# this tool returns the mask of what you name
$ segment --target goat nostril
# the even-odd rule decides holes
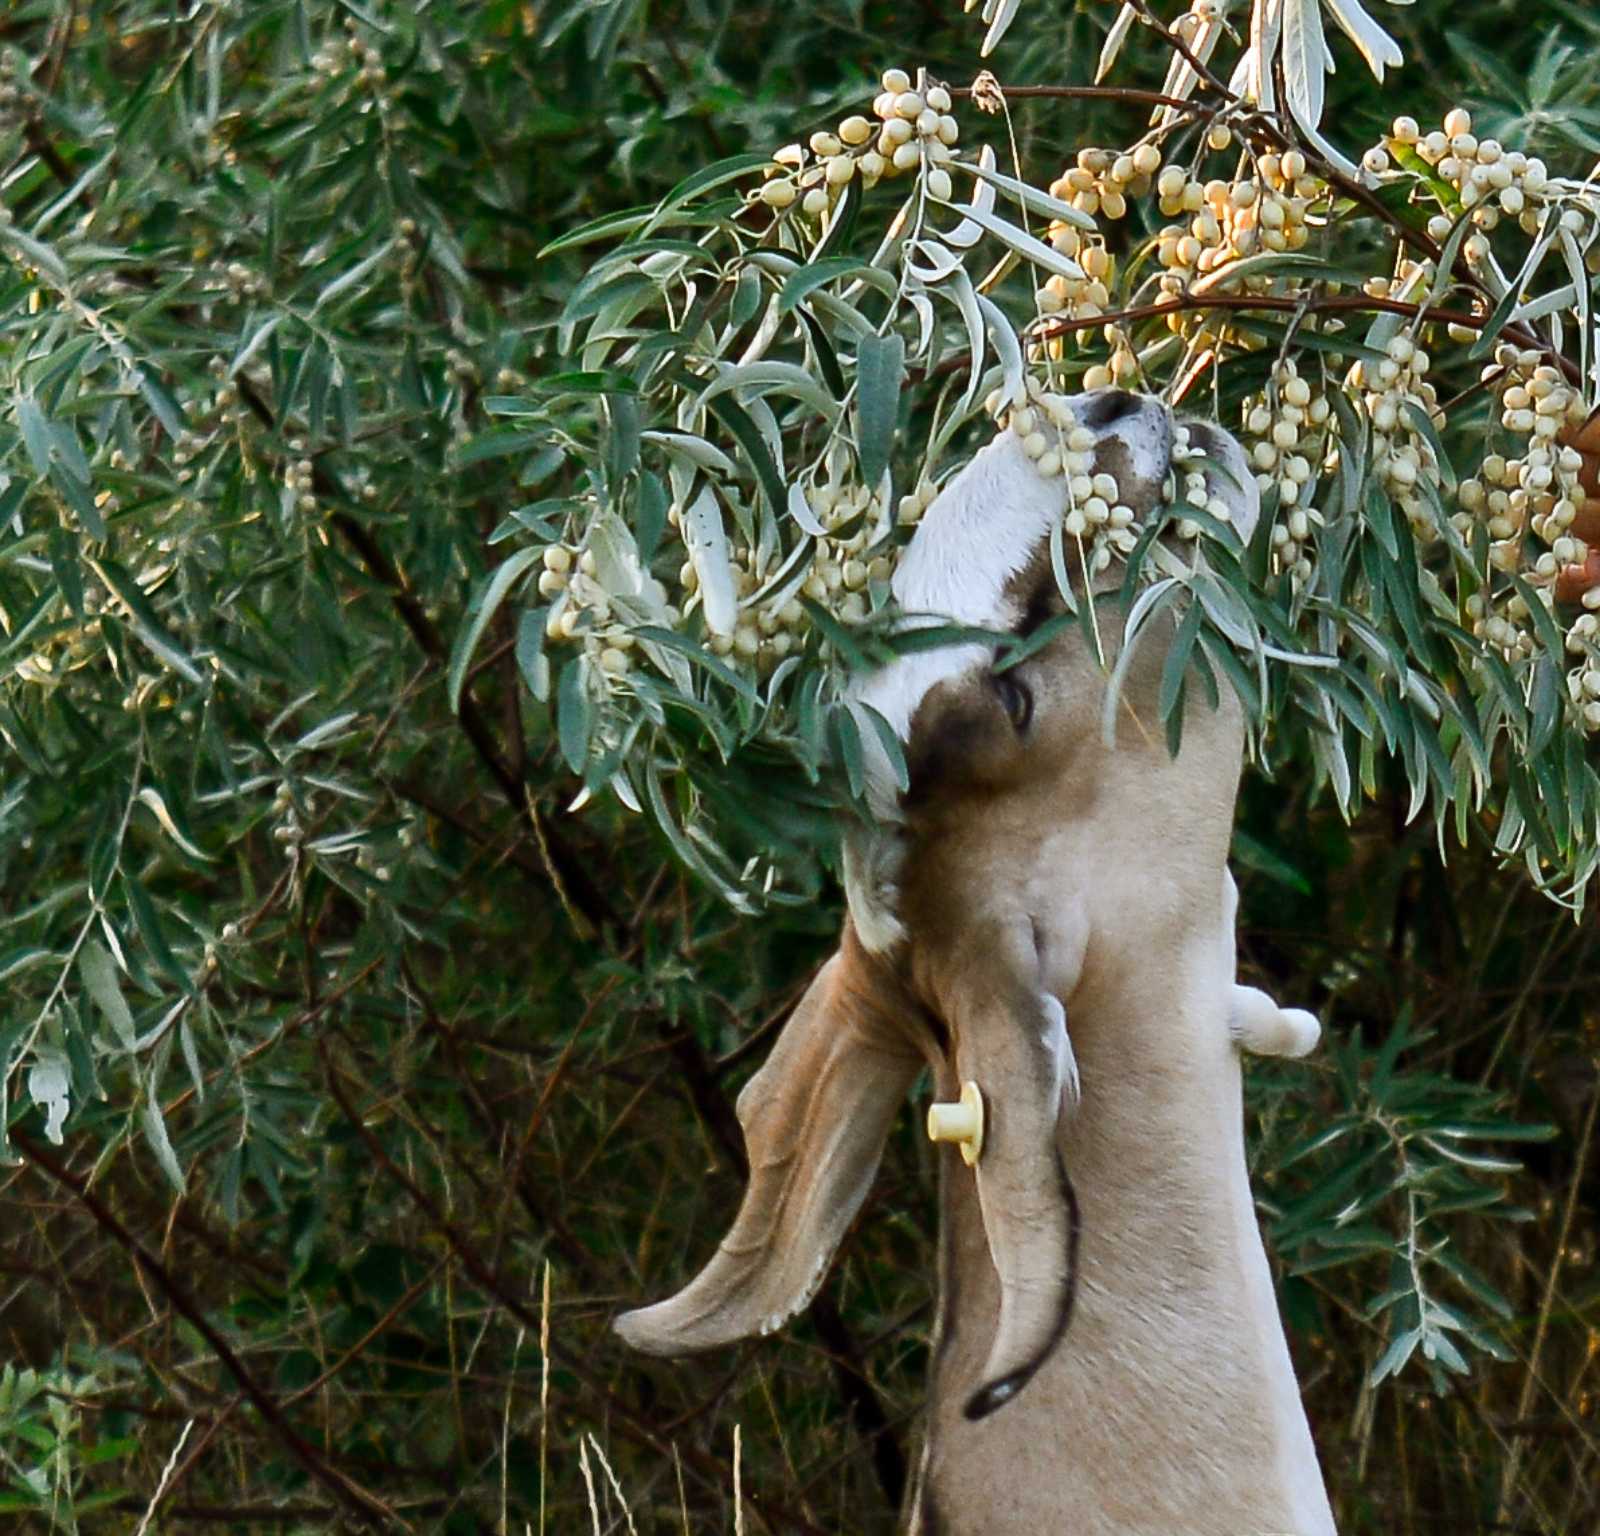
[[[1030,723],[1033,710],[1033,697],[1030,689],[1010,673],[991,674],[991,684],[1014,729],[1019,733],[1023,732]]]
[[[1082,424],[1091,429],[1107,427],[1139,411],[1144,405],[1144,398],[1129,392],[1113,388],[1092,393],[1078,408],[1077,415]]]

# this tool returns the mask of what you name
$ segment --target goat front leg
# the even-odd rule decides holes
[[[1320,1042],[1321,1026],[1317,1018],[1306,1010],[1281,1008],[1265,991],[1237,984],[1232,986],[1229,1009],[1229,1036],[1241,1049],[1256,1054],[1297,1058],[1307,1055]],[[1224,871],[1222,895],[1222,940],[1227,958],[1228,975],[1234,974],[1236,963],[1235,929],[1238,904],[1237,887],[1230,872]]]
[[[1257,1054],[1298,1058],[1307,1055],[1319,1042],[1321,1031],[1320,1020],[1306,1010],[1280,1007],[1268,994],[1256,988],[1235,984],[1232,989],[1229,1023],[1230,1036],[1242,1049]]]

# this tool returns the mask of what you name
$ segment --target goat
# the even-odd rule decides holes
[[[676,1296],[616,1320],[623,1340],[649,1354],[678,1355],[776,1329],[808,1303],[869,1188],[895,1115],[925,1065],[942,1101],[930,1129],[964,1137],[965,1160],[942,1156],[939,1296],[926,1437],[910,1521],[929,1536],[1072,1530],[1075,1536],[1333,1536],[1332,1519],[1278,1315],[1244,1165],[1238,1047],[1300,1055],[1317,1041],[1318,1021],[1235,982],[1235,892],[1226,864],[1243,749],[1242,712],[1225,688],[1214,708],[1191,702],[1176,757],[1155,721],[1164,647],[1145,644],[1127,662],[1114,742],[1100,728],[1108,665],[1118,652],[1121,614],[1107,591],[1095,601],[1100,653],[1071,625],[1008,671],[994,671],[995,648],[978,643],[901,656],[857,689],[904,741],[910,788],[898,796],[882,762],[871,789],[876,821],[846,837],[847,916],[839,948],[814,981],[736,1106],[750,1152],[750,1182],[733,1227],[701,1274]],[[931,505],[898,567],[893,590],[903,609],[1006,632],[1030,629],[1058,600],[1048,541],[1069,494],[1010,430],[978,453]],[[1142,517],[1163,499],[1172,468],[1174,419],[1157,401],[1107,390],[1066,402],[1093,440],[1093,470],[1115,477],[1119,498]],[[1223,472],[1207,479],[1246,538],[1257,517],[1255,486],[1236,443],[1218,428],[1188,427]]]

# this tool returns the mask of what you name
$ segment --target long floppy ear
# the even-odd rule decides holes
[[[809,1303],[873,1180],[890,1126],[925,1061],[913,1033],[915,1017],[887,966],[866,954],[848,924],[841,945],[803,997],[765,1064],[741,1092],[736,1108],[749,1152],[750,1180],[735,1223],[704,1270],[676,1296],[618,1317],[614,1329],[629,1345],[648,1354],[686,1354],[775,1330]]]
[[[968,1419],[984,1418],[1019,1392],[1051,1352],[1069,1323],[1075,1294],[1079,1227],[1076,1198],[1056,1145],[1058,1120],[1077,1099],[1077,1072],[1060,1002],[1037,984],[1038,956],[1031,942],[1017,934],[989,934],[987,963],[973,959],[956,993],[948,998],[954,1028],[955,1066],[959,1079],[976,1081],[986,1098],[984,1147],[974,1170],[984,1229],[1000,1285],[998,1326],[979,1386],[963,1408]]]

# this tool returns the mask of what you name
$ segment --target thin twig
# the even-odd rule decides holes
[[[389,1521],[404,1524],[394,1509],[330,1465],[291,1425],[270,1393],[262,1386],[178,1280],[114,1214],[87,1184],[20,1130],[12,1128],[9,1139],[25,1158],[76,1200],[161,1291],[173,1308],[201,1335],[280,1441],[311,1478],[327,1489],[359,1523],[370,1526]]]

